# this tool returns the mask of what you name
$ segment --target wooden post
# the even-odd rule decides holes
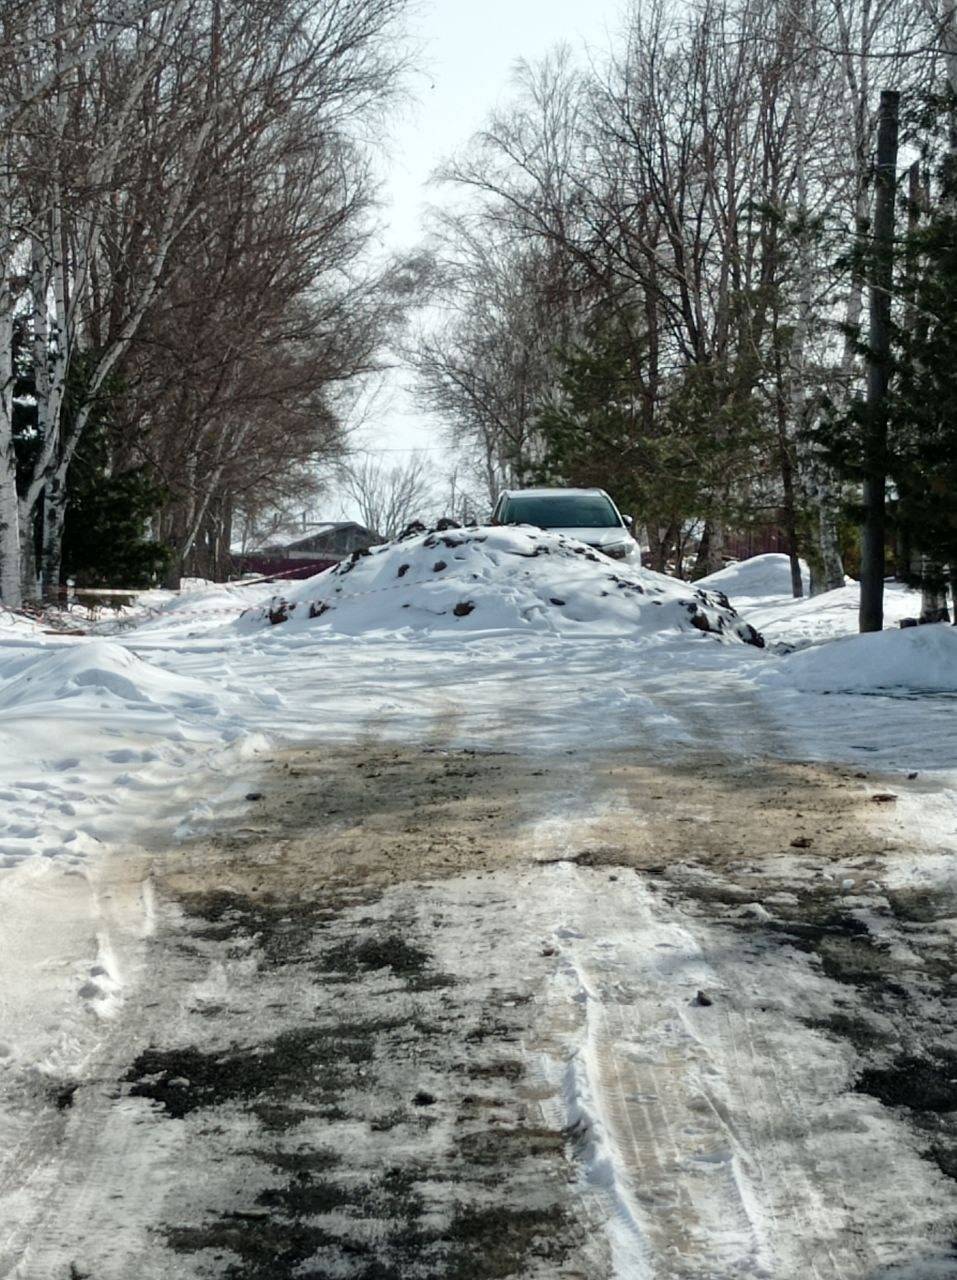
[[[894,229],[898,141],[899,93],[885,89],[880,96],[872,247],[868,255],[869,323],[864,461],[863,507],[859,628],[860,632],[882,631],[885,563],[885,517],[887,426],[886,402],[889,377],[891,325],[891,292],[893,283]]]

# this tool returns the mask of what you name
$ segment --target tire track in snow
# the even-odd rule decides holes
[[[759,1159],[761,1195],[775,1224],[775,1239],[788,1240],[799,1254],[803,1274],[823,1280],[865,1275],[880,1265],[877,1255],[852,1225],[852,1212],[846,1196],[847,1182],[826,1169],[812,1139],[821,1122],[812,1115],[809,1094],[819,1106],[825,1101],[824,1081],[835,1094],[846,1082],[838,1063],[820,1064],[816,1073],[816,1087],[801,1087],[794,1065],[779,1065],[779,1050],[750,1019],[731,1009],[725,1017],[733,1067],[732,1080],[748,1082],[746,1098],[738,1085],[737,1096],[739,1122],[747,1132],[746,1146]]]
[[[204,1060],[247,1040],[251,1062],[266,1031],[273,1046],[290,1030],[364,1013],[377,1070],[343,1084],[340,1118],[304,1107],[304,1134],[336,1167],[326,1177],[337,1194],[381,1173],[383,1150],[428,1194],[427,1226],[462,1197],[463,1169],[483,1197],[494,1190],[519,1217],[546,1185],[585,1241],[566,1261],[568,1280],[605,1280],[610,1239],[618,1280],[867,1280],[948,1276],[934,1222],[953,1212],[953,1188],[920,1158],[906,1123],[874,1100],[849,1093],[854,1052],[804,1025],[853,998],[778,939],[720,924],[706,895],[694,899],[679,875],[661,886],[681,904],[663,903],[644,875],[613,863],[641,845],[650,862],[706,859],[703,822],[724,853],[722,818],[749,835],[749,849],[771,849],[766,791],[748,807],[724,777],[696,771],[690,793],[643,772],[631,792],[619,790],[621,770],[568,758],[478,758],[449,749],[457,707],[434,697],[431,751],[317,750],[264,777],[253,828],[244,809],[213,838],[157,867],[157,902],[144,893],[136,929],[160,931],[144,1001],[128,999],[99,1065],[70,1110],[62,1180],[51,1165],[44,1195],[51,1232],[37,1231],[17,1280],[64,1280],[69,1261],[98,1280],[196,1275],[208,1262],[195,1233],[210,1226],[255,1236],[274,1190],[251,1147],[290,1159],[302,1135],[268,1136],[228,1100],[180,1122],[113,1088],[143,1046],[202,1048]],[[382,975],[326,984],[304,962],[358,939],[412,939],[453,982],[396,996],[394,980]],[[246,902],[250,926],[197,940],[190,951],[168,898],[170,882],[184,895],[225,890]],[[330,913],[291,951],[277,945],[332,885],[347,896],[363,882],[382,891]],[[672,840],[660,851],[634,797],[660,787]],[[383,1215],[376,1197],[334,1227],[354,1246]],[[267,965],[254,910],[267,884],[278,967]],[[170,1262],[154,1228],[183,1222],[193,1246]],[[716,858],[710,882],[718,893],[739,873]],[[100,953],[122,947],[122,930],[111,930]],[[437,1150],[447,1162],[447,1189],[435,1175]],[[675,823],[676,807],[696,815],[697,827]],[[413,1097],[424,1084],[433,1098],[423,1113]],[[554,1280],[557,1263],[545,1260],[535,1275]],[[382,1114],[401,1095],[405,1109],[395,1120]],[[699,987],[714,995],[710,1008],[693,1003]],[[89,964],[97,958],[96,929],[89,932]],[[375,1029],[382,1013],[404,1026]],[[127,960],[128,991],[135,990],[136,967]],[[335,793],[334,823],[323,807]],[[190,1085],[169,1069],[175,1090]]]
[[[92,866],[82,875],[45,864],[30,877],[31,928],[13,939],[14,953],[5,957],[7,1002],[3,1002],[4,1022],[22,1028],[31,1021],[15,997],[24,1003],[32,992],[38,1019],[29,1039],[19,1044],[0,1083],[0,1120],[4,1125],[5,1150],[0,1151],[0,1275],[6,1275],[19,1259],[16,1274],[32,1280],[47,1274],[33,1269],[36,1222],[46,1215],[56,1220],[62,1215],[60,1161],[64,1142],[83,1126],[84,1100],[76,1087],[100,1067],[123,1006],[126,986],[141,981],[141,942],[153,932],[155,913],[152,882],[137,875],[138,858],[129,854],[125,874],[104,879],[102,866]],[[96,1210],[96,1166],[81,1162],[73,1173],[78,1186],[89,1186],[86,1198],[90,1214]],[[100,1114],[86,1126],[91,1136],[103,1123]],[[32,969],[43,975],[38,989],[36,976],[27,978]]]
[[[584,1006],[584,1021],[577,1053],[570,1067],[567,1100],[571,1120],[583,1134],[584,1158],[588,1180],[604,1186],[613,1207],[610,1233],[616,1272],[623,1280],[772,1275],[741,1151],[712,1105],[701,1106],[700,1076],[715,1068],[707,1051],[686,1027],[674,995],[676,969],[679,997],[684,1003],[710,976],[694,939],[679,925],[655,920],[639,887],[629,884],[626,901],[615,904],[613,941],[608,941],[610,918],[607,876],[563,864],[549,871],[565,923],[554,931],[561,955],[558,983]]]
[[[943,1274],[931,1244],[919,1263],[912,1255],[917,1241],[953,1207],[950,1187],[918,1155],[913,1135],[900,1119],[852,1091],[855,1064],[844,1046],[806,1026],[789,1001],[796,991],[803,1012],[844,1003],[843,988],[814,970],[804,957],[779,946],[763,951],[737,935],[663,905],[632,871],[610,886],[607,867],[592,870],[566,862],[546,867],[542,895],[554,912],[553,941],[560,956],[549,998],[557,1008],[574,1001],[583,1012],[571,1039],[566,1094],[569,1121],[579,1131],[584,1177],[605,1192],[616,1277],[620,1280],[791,1280],[871,1280],[907,1263],[914,1278]],[[711,1005],[697,1004],[698,990],[710,993]]]

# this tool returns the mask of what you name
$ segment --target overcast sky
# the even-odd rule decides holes
[[[463,145],[481,127],[494,105],[508,96],[513,67],[520,58],[535,62],[557,43],[605,46],[609,33],[617,28],[625,0],[481,0],[481,4],[462,0],[420,0],[412,24],[413,37],[421,44],[424,73],[413,80],[417,101],[394,125],[389,157],[387,249],[400,250],[413,246],[421,238],[423,205],[438,200],[437,191],[425,188],[429,177],[440,161]],[[387,452],[399,461],[410,448],[436,447],[435,426],[416,411],[398,379],[390,379],[373,411],[372,423],[360,436],[370,452]]]

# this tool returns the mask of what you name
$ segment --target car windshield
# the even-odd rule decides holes
[[[554,494],[534,496],[525,494],[507,499],[502,515],[502,523],[507,524],[529,524],[544,528],[605,528],[620,527],[621,523],[610,501],[605,496],[597,495]]]

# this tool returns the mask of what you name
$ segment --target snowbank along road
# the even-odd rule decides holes
[[[675,584],[617,596],[611,635],[599,606],[608,573],[565,548],[568,576],[521,545],[522,559],[549,564],[545,595],[511,576],[496,596],[496,564],[481,559],[477,610],[497,602],[535,620],[531,636],[501,630],[460,641],[406,633],[316,640],[303,628],[201,620],[181,602],[126,637],[60,642],[18,635],[0,650],[0,702],[21,725],[18,758],[2,768],[12,823],[0,842],[8,867],[0,875],[0,1276],[26,1280],[401,1278],[579,1277],[583,1280],[932,1279],[957,1277],[957,979],[953,707],[924,654],[921,694],[847,695],[859,658],[820,661],[825,645],[788,659],[755,648],[719,601],[701,630]],[[809,632],[851,612],[849,603],[791,606]],[[908,655],[895,637],[869,660],[897,672]],[[461,593],[429,582],[416,599],[424,613]],[[569,604],[598,632],[568,642]],[[809,691],[800,698],[781,673],[799,658]],[[917,639],[946,668],[948,638]],[[760,608],[783,617],[789,606],[764,591]]]

